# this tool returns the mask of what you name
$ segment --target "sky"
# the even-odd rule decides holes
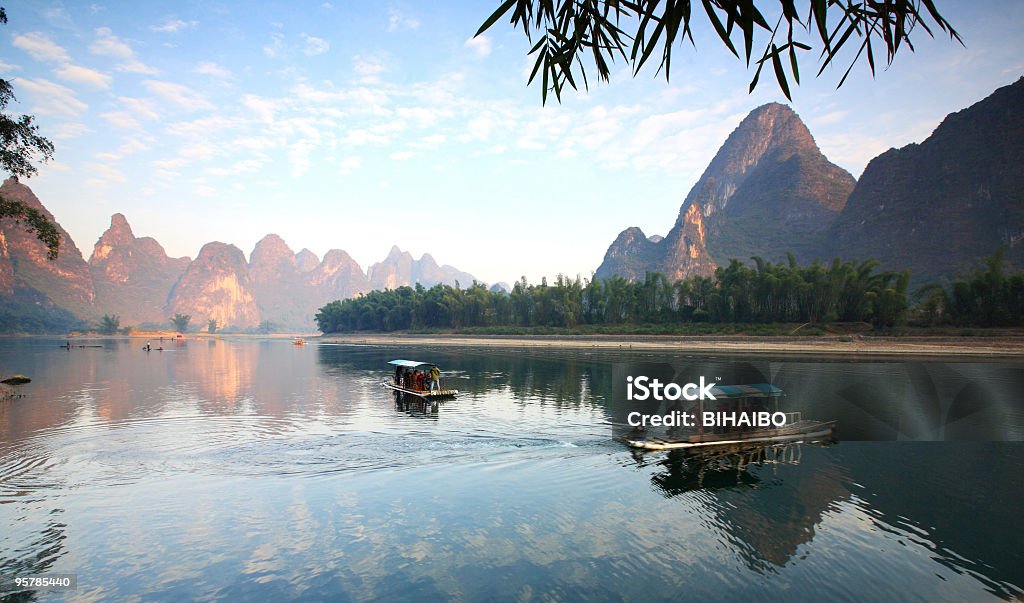
[[[790,104],[767,71],[753,94],[746,91],[753,72],[727,51],[704,20],[698,19],[694,46],[676,46],[669,82],[651,64],[634,77],[625,63],[616,64],[610,80],[543,106],[538,85],[526,86],[531,63],[527,39],[503,20],[480,38],[472,35],[500,2],[345,2],[50,2],[34,0],[5,3],[9,23],[0,27],[0,76],[12,82],[18,101],[7,110],[34,115],[42,133],[56,144],[55,158],[27,183],[74,239],[86,259],[114,213],[124,213],[137,236],[154,236],[172,256],[196,257],[203,244],[214,240],[236,245],[247,255],[268,232],[280,235],[295,251],[344,249],[364,268],[384,258],[394,244],[418,257],[425,252],[488,283],[564,275],[590,277],[618,233],[631,225],[661,236],[673,225],[683,199],[731,131],[749,111],[767,102],[787,102],[799,113],[827,157],[859,178],[869,160],[885,150],[924,140],[946,115],[969,106],[1024,75],[1024,1],[938,2],[938,7],[959,31],[966,45],[918,36],[913,54],[902,49],[891,66],[871,75],[865,62],[836,90],[845,63],[816,77],[816,55],[805,56]]]

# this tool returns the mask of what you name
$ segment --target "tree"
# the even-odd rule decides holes
[[[101,334],[108,335],[116,335],[120,328],[120,320],[118,315],[105,315],[102,317],[97,329]]]
[[[565,84],[576,90],[580,81],[588,88],[587,69],[596,69],[599,80],[609,81],[612,64],[619,58],[628,62],[635,76],[651,57],[660,56],[659,70],[669,79],[673,45],[686,40],[693,44],[694,12],[704,12],[714,31],[730,53],[738,58],[737,41],[742,40],[743,59],[750,68],[756,36],[767,37],[749,89],[755,89],[763,68],[770,62],[780,89],[790,101],[789,76],[799,85],[798,54],[813,50],[812,45],[821,45],[819,76],[848,44],[857,50],[839,82],[840,87],[856,63],[865,57],[871,72],[875,74],[875,48],[884,47],[886,65],[891,65],[901,46],[914,50],[910,35],[917,26],[934,38],[933,28],[937,28],[963,44],[955,29],[937,10],[933,0],[869,0],[862,2],[831,0],[810,0],[801,17],[796,0],[779,0],[777,9],[766,16],[755,4],[765,8],[768,0],[628,0],[504,0],[480,27],[476,35],[482,34],[511,11],[510,24],[521,29],[533,46],[528,54],[537,56],[528,83],[541,74],[543,103],[551,91],[559,101]],[[593,63],[585,68],[583,60]]]
[[[169,319],[171,324],[179,333],[186,333],[192,316],[186,314],[176,313],[173,317]]]
[[[4,111],[9,103],[16,99],[11,84],[6,80],[0,78],[0,168],[17,177],[30,177],[39,171],[32,163],[38,155],[44,163],[53,157],[54,146],[51,142],[38,134],[38,126],[33,123],[34,117],[29,115],[11,116]],[[0,219],[7,218],[13,219],[16,223],[25,222],[27,230],[35,233],[38,239],[46,245],[48,258],[53,261],[58,257],[60,237],[55,224],[41,212],[18,201],[0,197]],[[4,8],[0,7],[0,23],[7,23],[7,17]]]
[[[212,318],[208,320],[207,331],[210,335],[216,333],[217,329],[217,320]]]

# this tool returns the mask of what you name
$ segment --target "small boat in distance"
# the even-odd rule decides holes
[[[652,429],[637,428],[622,438],[631,447],[644,450],[662,450],[725,447],[740,445],[760,445],[787,442],[828,440],[832,438],[835,421],[804,420],[799,412],[782,413],[779,407],[779,399],[785,395],[781,389],[768,383],[746,385],[717,385],[710,390],[716,401],[716,408],[705,408],[705,400],[700,400],[695,408],[691,409],[697,425],[702,425],[705,412],[724,413],[733,418],[728,425],[719,425],[692,427],[673,427],[654,433]],[[774,401],[774,413],[785,415],[785,422],[780,426],[773,424],[761,426],[753,419],[755,413],[769,413],[769,401]]]
[[[439,380],[437,389],[431,390],[428,379],[424,377],[432,372],[438,366],[433,363],[399,359],[387,362],[396,368],[394,378],[383,381],[383,386],[394,391],[418,397],[427,400],[436,400],[446,398],[454,398],[459,392],[453,389],[443,389]],[[416,373],[422,373],[423,377],[417,380]]]
[[[293,339],[292,344],[296,346],[302,346],[306,344],[306,341],[302,338],[297,338]]]

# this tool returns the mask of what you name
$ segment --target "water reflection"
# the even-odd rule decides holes
[[[711,450],[696,453],[682,450],[658,453],[632,453],[634,464],[648,475],[652,491],[696,510],[704,524],[743,559],[745,566],[758,573],[781,574],[804,562],[813,554],[833,556],[848,564],[873,567],[880,557],[905,567],[906,559],[893,559],[892,549],[905,549],[915,572],[930,571],[944,580],[965,575],[979,582],[988,594],[1011,601],[1024,597],[1024,555],[1018,545],[1020,522],[1015,503],[1024,497],[1023,445],[1017,443],[951,444],[925,443],[851,443],[825,446],[803,444]],[[880,598],[892,598],[892,592],[874,585]],[[935,562],[944,570],[926,569],[928,562]],[[884,573],[900,579],[890,566]]]
[[[397,391],[393,391],[392,393],[397,411],[404,413],[410,416],[437,419],[441,407],[443,402],[439,400],[427,400],[421,397],[410,395]]]
[[[1015,365],[775,362],[758,359],[514,350],[293,346],[288,342],[192,340],[164,353],[143,353],[136,342],[112,342],[101,349],[59,351],[55,342],[0,342],[0,365],[35,378],[25,399],[0,404],[0,572],[77,572],[80,599],[532,599],[972,599],[1022,597],[1024,556],[1016,542],[1020,533],[1019,502],[1024,496],[1024,444],[1013,442],[842,442],[832,447],[794,446],[688,455],[681,451],[635,456],[610,438],[620,401],[613,390],[619,369],[635,366],[659,375],[694,369],[737,381],[778,382],[792,394],[788,402],[814,412],[836,413],[845,432],[926,437],[1017,433],[1020,427],[1011,393],[1022,368]],[[434,406],[399,398],[379,386],[391,358],[435,360],[461,396]],[[888,389],[856,390],[871,375],[894,376]],[[1005,423],[1001,430],[985,432],[996,417]]]

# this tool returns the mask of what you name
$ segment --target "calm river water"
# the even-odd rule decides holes
[[[1024,364],[997,362],[799,360],[562,350],[389,348],[315,343],[300,348],[280,340],[190,340],[161,352],[142,352],[140,340],[95,340],[102,348],[59,349],[57,340],[4,339],[0,341],[0,371],[31,376],[20,398],[0,402],[0,579],[8,586],[16,576],[75,574],[75,590],[0,593],[12,600],[417,600],[576,601],[746,600],[951,601],[1012,600],[1024,597],[1024,443]],[[786,404],[816,419],[838,419],[838,444],[789,446],[760,463],[737,457],[702,458],[675,453],[634,454],[611,436],[623,408],[618,389],[622,375],[639,371],[705,375],[735,382],[772,382],[788,391]],[[379,385],[394,357],[436,361],[460,396],[434,407],[399,403]]]

